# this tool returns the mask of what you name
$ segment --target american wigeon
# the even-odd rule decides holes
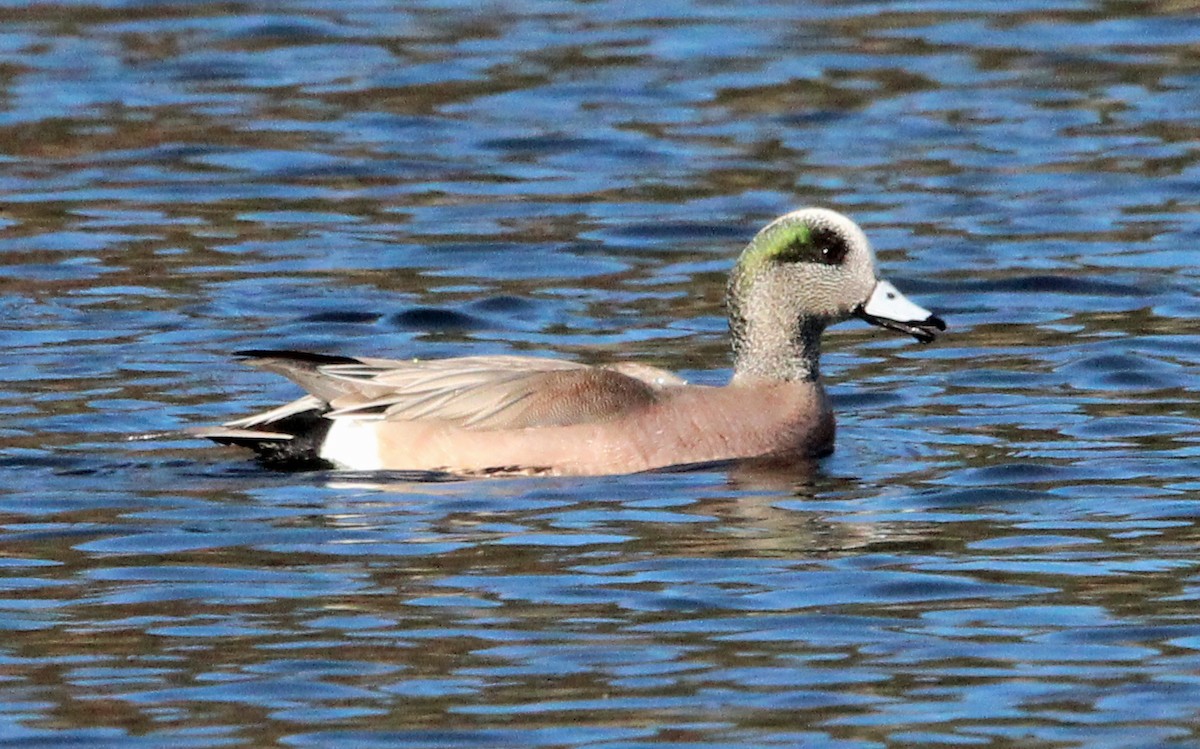
[[[906,299],[895,287],[877,277],[873,250],[860,227],[832,209],[806,208],[782,216],[764,227],[741,253],[728,282],[727,303],[734,358],[733,377],[725,387],[691,386],[674,374],[643,364],[590,366],[569,361],[517,356],[486,356],[426,361],[349,357],[287,351],[240,351],[249,365],[284,375],[309,393],[290,404],[191,434],[254,450],[265,464],[283,467],[319,466],[363,470],[431,470],[466,475],[592,475],[626,473],[678,465],[742,459],[792,460],[827,455],[834,445],[834,417],[819,375],[820,337],[826,326],[855,316],[928,342],[946,327],[941,319]]]

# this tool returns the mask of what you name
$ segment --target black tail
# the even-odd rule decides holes
[[[255,431],[280,433],[280,437],[274,439],[264,436],[247,436],[237,433],[244,430],[231,429],[225,434],[218,428],[204,431],[200,435],[217,443],[247,448],[254,452],[258,461],[269,468],[283,470],[318,470],[334,468],[333,464],[319,456],[321,447],[333,422],[323,416],[323,412],[316,409],[295,414],[257,427]]]

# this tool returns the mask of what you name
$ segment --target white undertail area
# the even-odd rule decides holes
[[[364,421],[348,418],[335,418],[332,425],[325,438],[320,450],[319,456],[340,468],[365,471],[382,469],[376,423],[372,421]]]

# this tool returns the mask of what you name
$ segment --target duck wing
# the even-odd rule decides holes
[[[286,351],[251,351],[239,353],[253,366],[283,375],[305,388],[311,395],[273,411],[285,415],[313,405],[313,401],[327,405],[326,417],[410,421],[437,420],[472,429],[486,430],[554,426],[604,420],[656,402],[667,391],[687,383],[670,372],[645,365],[627,363],[598,367],[563,360],[513,356],[487,356],[423,361],[341,357]],[[246,428],[266,423],[269,412],[229,423],[233,427]]]

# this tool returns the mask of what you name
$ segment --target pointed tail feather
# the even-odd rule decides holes
[[[361,385],[330,378],[321,372],[321,368],[332,365],[351,365],[362,364],[360,360],[349,357],[294,351],[246,350],[237,352],[236,356],[242,357],[247,365],[283,376],[292,381],[321,401],[326,403],[340,396],[357,392],[362,389]]]
[[[126,437],[126,441],[147,441],[181,439],[207,439],[215,441],[226,439],[288,440],[293,439],[295,435],[279,432],[222,427],[193,427],[130,435]]]

